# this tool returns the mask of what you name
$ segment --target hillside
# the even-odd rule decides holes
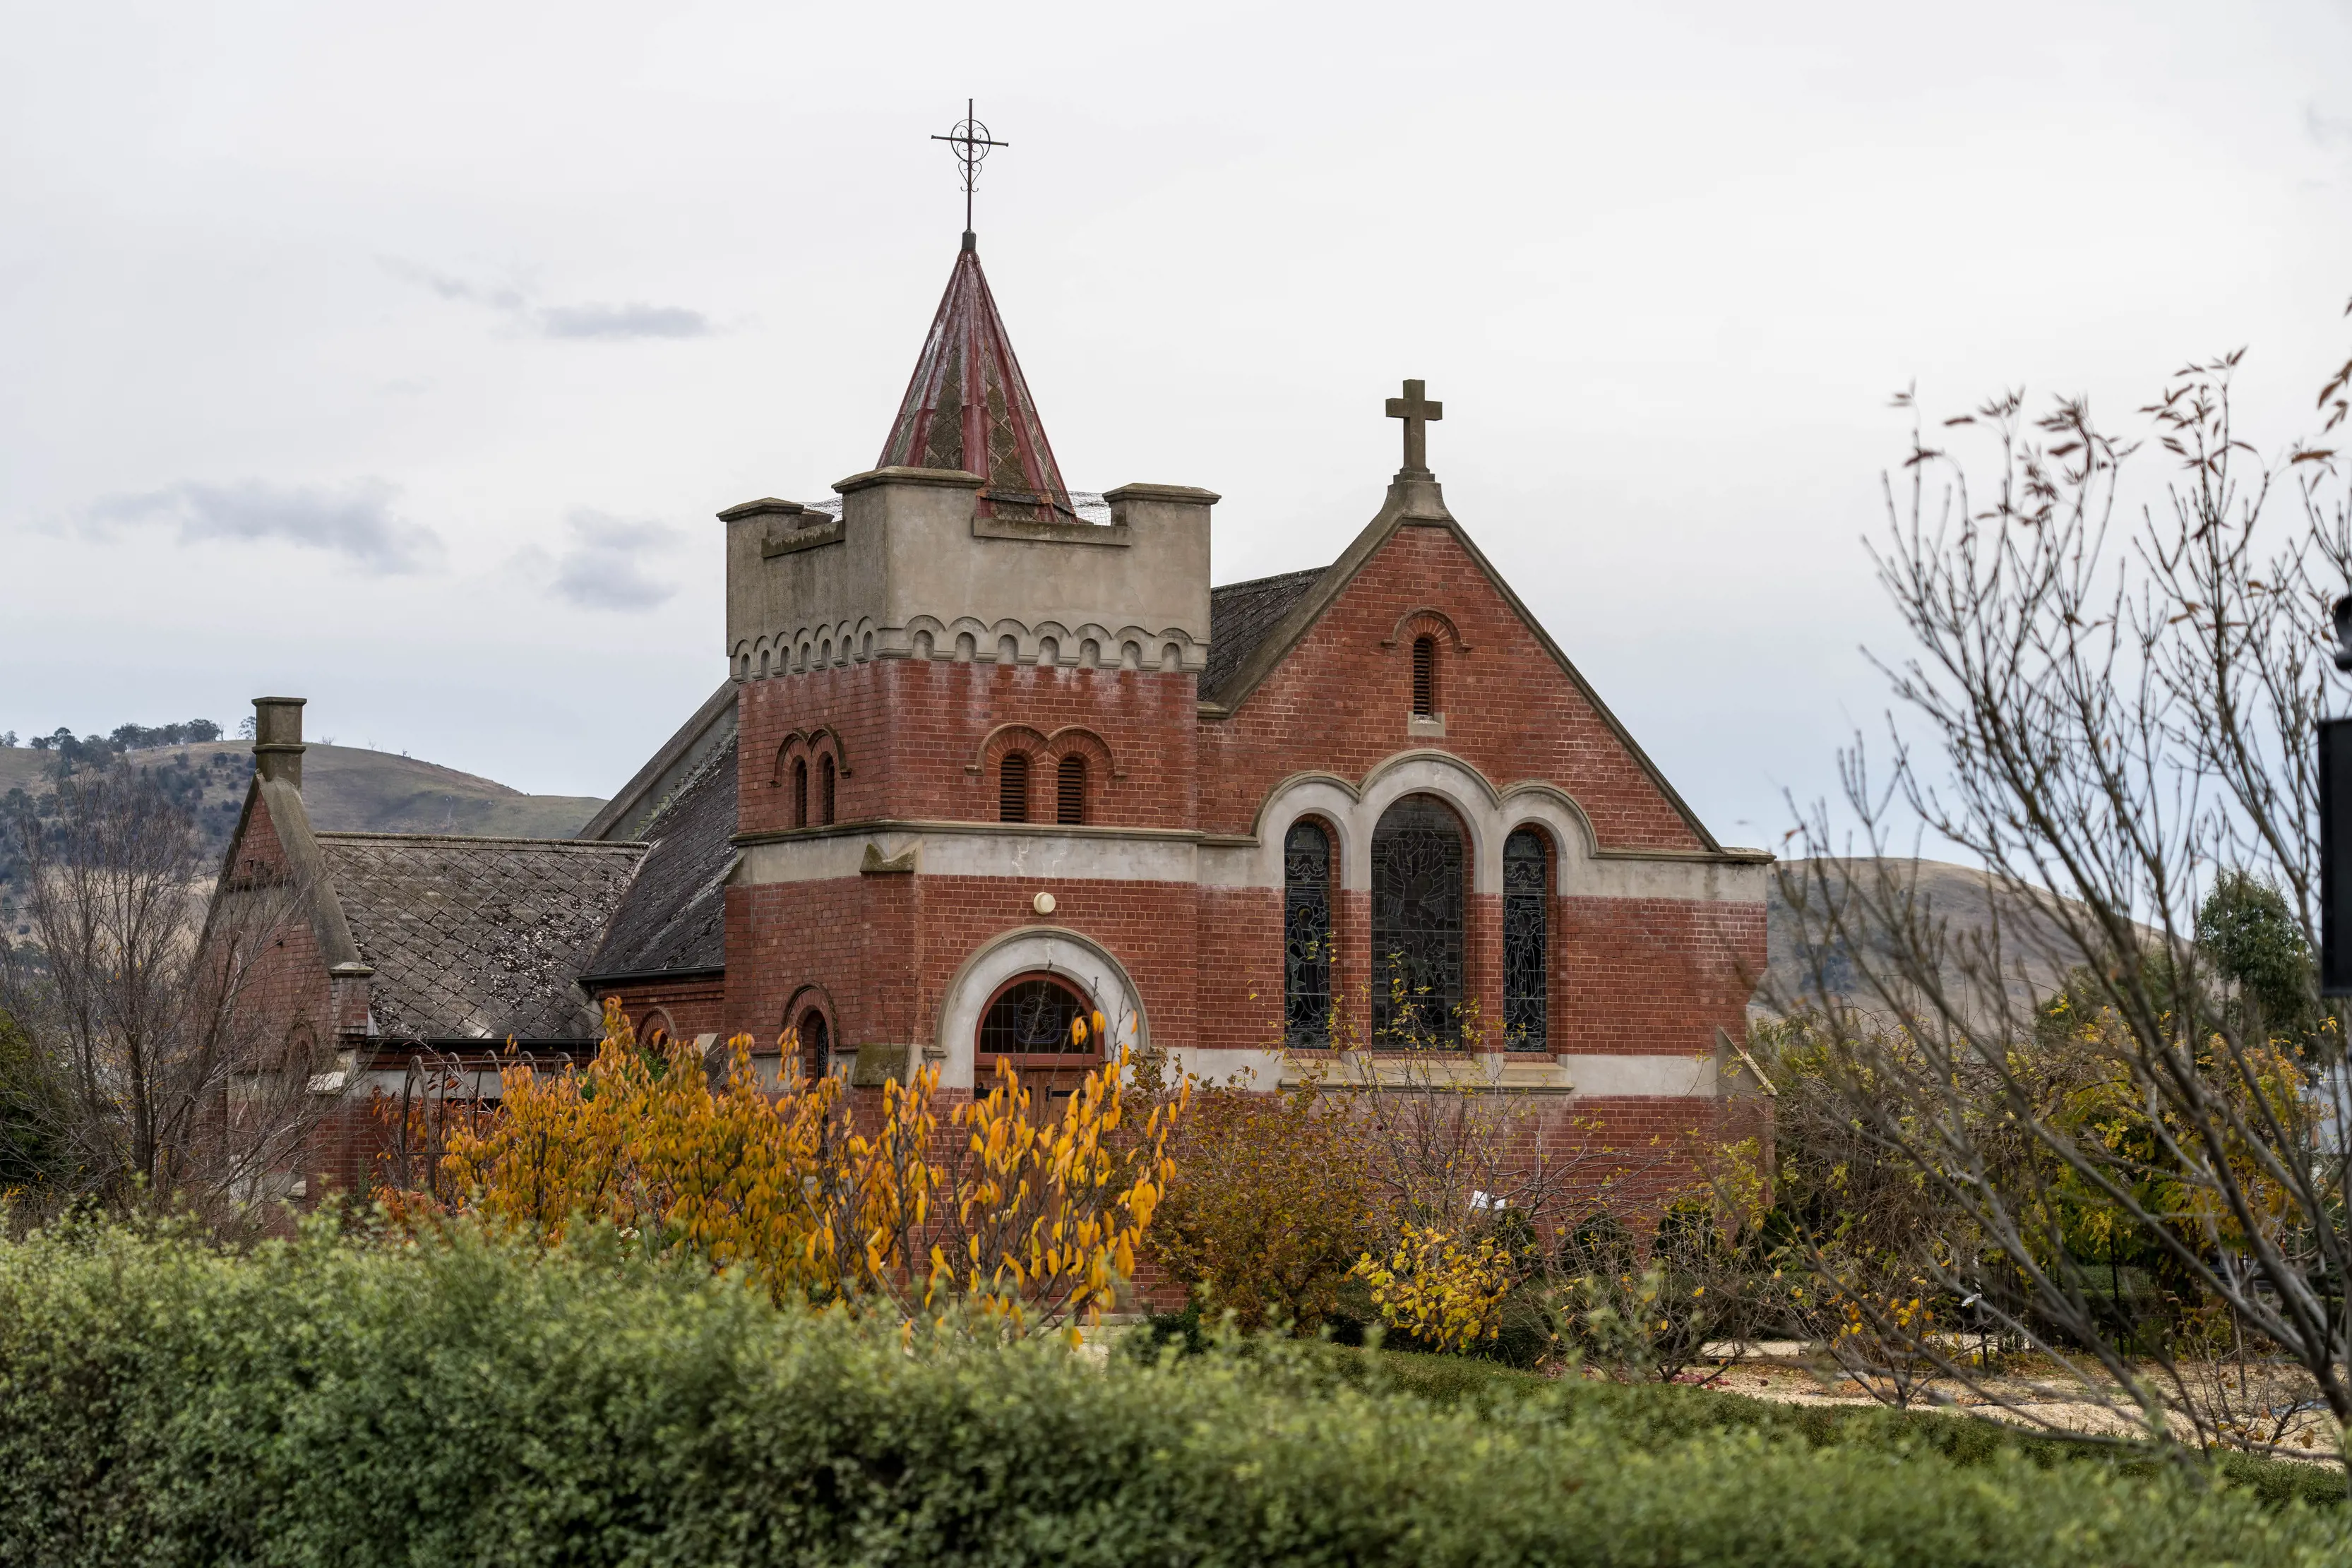
[[[1990,937],[1998,915],[2007,993],[2012,1002],[2024,1007],[2058,988],[2066,970],[2079,960],[2042,905],[2000,894],[1985,873],[1946,862],[1905,862],[1931,917],[1942,921],[1953,946]],[[1801,875],[1810,862],[1792,860],[1774,868],[1768,906],[1768,976],[1755,1000],[1760,1008],[1775,997],[1797,997],[1810,988],[1813,981],[1803,952],[1799,919],[1781,895],[1780,873]],[[1825,967],[1832,992],[1858,1005],[1874,1008],[1875,999],[1864,995],[1849,955],[1839,953]],[[1834,874],[1863,874],[1874,862],[1831,861]],[[1956,966],[1946,963],[1945,985],[1957,992],[1965,983]],[[1867,944],[1868,950],[1883,956],[1889,946],[1884,937]]]
[[[603,805],[601,798],[524,794],[499,783],[419,759],[362,748],[310,743],[303,758],[304,799],[315,826],[323,830],[537,837],[570,836]],[[198,809],[212,816],[224,800],[236,810],[250,765],[250,742],[231,740],[134,751],[127,758],[139,768],[188,768],[206,783]],[[0,749],[0,796],[20,787],[35,797],[53,787],[55,758],[20,746]]]
[[[566,837],[576,831],[604,803],[598,798],[526,794],[494,781],[408,757],[362,748],[311,743],[304,755],[304,800],[316,828],[332,831],[452,833],[474,836]],[[227,740],[131,751],[125,758],[131,766],[154,774],[174,800],[195,816],[208,859],[216,864],[236,823],[251,769],[250,742]],[[0,810],[12,811],[21,804],[40,810],[56,788],[58,759],[53,753],[19,747],[0,748]],[[11,913],[19,857],[13,832],[0,833],[0,914]]]

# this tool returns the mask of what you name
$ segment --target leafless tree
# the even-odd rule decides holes
[[[286,885],[223,888],[207,911],[208,877],[191,819],[133,769],[61,781],[58,817],[45,823],[27,813],[6,826],[20,837],[26,868],[24,909],[31,935],[0,956],[0,1005],[22,1040],[5,1107],[12,1138],[40,1149],[38,1177],[17,1201],[36,1213],[93,1201],[117,1212],[152,1205],[191,1207],[220,1225],[255,1224],[290,1171],[303,1138],[331,1101],[313,1083],[331,1064],[315,1030],[278,1037],[252,993],[265,964],[301,907],[301,889]]]
[[[2352,1425],[2344,1152],[2340,1016],[2322,1008],[2305,964],[2296,998],[2264,1013],[2200,936],[2200,912],[2224,885],[2273,889],[2299,952],[2315,949],[2319,800],[2314,724],[2343,705],[2329,663],[2332,602],[2352,575],[2352,519],[2336,454],[2312,444],[2265,455],[2235,428],[2232,356],[2188,367],[2144,410],[2142,438],[2124,439],[2073,398],[2033,418],[2015,393],[1945,422],[1938,441],[1986,443],[1972,465],[1916,428],[1904,501],[1890,483],[1879,574],[1916,646],[1883,664],[1895,696],[1889,764],[1874,773],[1859,744],[1842,759],[1843,820],[1817,807],[1797,833],[1806,855],[1782,873],[1814,969],[1790,1045],[1805,1058],[1861,1164],[1875,1161],[1914,1186],[1940,1221],[1876,1239],[1872,1281],[1919,1281],[1913,1302],[1857,1279],[1857,1251],[1816,1225],[1797,1244],[1853,1323],[1847,1346],[1897,1346],[1940,1378],[2037,1418],[2052,1401],[2105,1407],[2110,1431],[2279,1448],[2305,1409]],[[1908,858],[1923,841],[1957,846],[1986,871],[2002,906],[2032,918],[1954,931],[1919,894]],[[2054,1372],[2032,1386],[1990,1375],[1969,1329],[1986,1326]],[[2099,1252],[2129,1244],[2165,1284],[2161,1309],[2139,1312]],[[2021,1002],[2019,976],[2073,965],[2065,993]],[[2152,461],[2171,468],[2151,504],[2134,507],[2129,481]],[[2344,420],[2349,362],[2321,394],[2326,434]],[[2235,1346],[2237,1375],[2225,1375],[2214,1346]]]

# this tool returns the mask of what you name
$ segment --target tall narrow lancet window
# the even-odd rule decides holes
[[[1539,1051],[1548,1048],[1549,916],[1548,849],[1544,836],[1535,829],[1521,828],[1509,834],[1505,843],[1503,863],[1504,1025],[1507,1050]]]
[[[809,809],[808,768],[806,758],[795,758],[793,767],[793,827],[803,828],[809,825]]]
[[[836,788],[836,765],[834,758],[828,754],[820,760],[820,792],[821,820],[824,824],[830,825],[835,821]]]
[[[831,1052],[829,1027],[825,1014],[814,1006],[803,1012],[797,1027],[801,1070],[803,1079],[813,1082],[829,1071]]]
[[[1301,821],[1291,827],[1285,841],[1285,987],[1286,1043],[1313,1049],[1328,1047],[1331,1008],[1331,844],[1326,830],[1313,821]]]
[[[1056,821],[1062,825],[1081,825],[1085,821],[1087,763],[1083,755],[1070,755],[1063,758],[1058,764],[1057,780]]]
[[[1028,803],[1030,759],[1024,753],[1013,752],[1006,755],[1000,763],[1000,820],[1008,822],[1025,822],[1028,819]]]
[[[1423,635],[1415,639],[1412,648],[1412,714],[1416,716],[1433,716],[1436,712],[1436,644],[1434,637]]]
[[[1433,797],[1412,794],[1395,802],[1381,818],[1371,840],[1371,989],[1373,1030],[1382,1047],[1454,1045],[1458,1038],[1463,989],[1466,856],[1461,822],[1446,806]]]

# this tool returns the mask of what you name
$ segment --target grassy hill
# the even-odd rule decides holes
[[[304,800],[315,826],[323,830],[398,832],[440,832],[483,836],[562,837],[574,833],[604,802],[599,798],[526,794],[497,782],[419,759],[364,748],[311,743],[304,757]],[[199,801],[200,815],[210,816],[224,800],[231,805],[231,826],[250,769],[250,742],[223,740],[133,752],[126,759],[139,768],[189,768],[205,784]],[[0,798],[17,788],[36,796],[54,787],[55,759],[50,754],[20,747],[0,749]]]
[[[312,743],[304,756],[304,800],[315,828],[336,831],[452,833],[472,836],[566,837],[576,831],[604,803],[598,798],[525,794],[499,783],[415,758],[369,749]],[[229,740],[141,749],[123,758],[131,767],[155,773],[176,802],[194,815],[214,862],[225,851],[240,812],[253,761],[249,741]],[[27,807],[46,816],[58,781],[58,757],[49,751],[0,747],[0,817]],[[0,919],[12,914],[20,858],[12,829],[0,831]]]
[[[1943,922],[1953,948],[1990,936],[1998,921],[2006,989],[2012,1002],[2024,1007],[2058,988],[2067,969],[2079,960],[2042,905],[2001,892],[1985,873],[1959,865],[1929,861],[1891,862],[1890,869],[1911,878],[1931,917]],[[1774,867],[1768,906],[1768,985],[1757,994],[1759,1006],[1773,996],[1795,997],[1812,984],[1799,917],[1781,894],[1780,872],[1802,875],[1810,862],[1798,861]],[[1865,994],[1849,952],[1837,952],[1825,967],[1832,992],[1860,1006],[1874,1009],[1876,999]],[[1868,877],[1879,862],[1839,860],[1825,862],[1833,876]],[[1948,958],[1944,967],[1945,985],[1955,991],[1965,989],[1966,979]],[[1891,946],[1883,936],[1864,944],[1866,953],[1883,958]]]

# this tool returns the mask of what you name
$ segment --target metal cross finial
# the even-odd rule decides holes
[[[973,99],[967,99],[967,118],[945,135],[935,135],[930,139],[950,142],[961,166],[967,205],[964,247],[971,250],[974,243],[972,218],[972,194],[982,161],[992,147],[1009,147],[1009,143],[994,141],[986,126],[977,120],[973,111]]]
[[[1418,379],[1402,382],[1403,397],[1386,400],[1386,416],[1404,421],[1403,467],[1405,473],[1426,476],[1429,472],[1426,462],[1425,423],[1443,420],[1443,403],[1425,398],[1425,382]]]

